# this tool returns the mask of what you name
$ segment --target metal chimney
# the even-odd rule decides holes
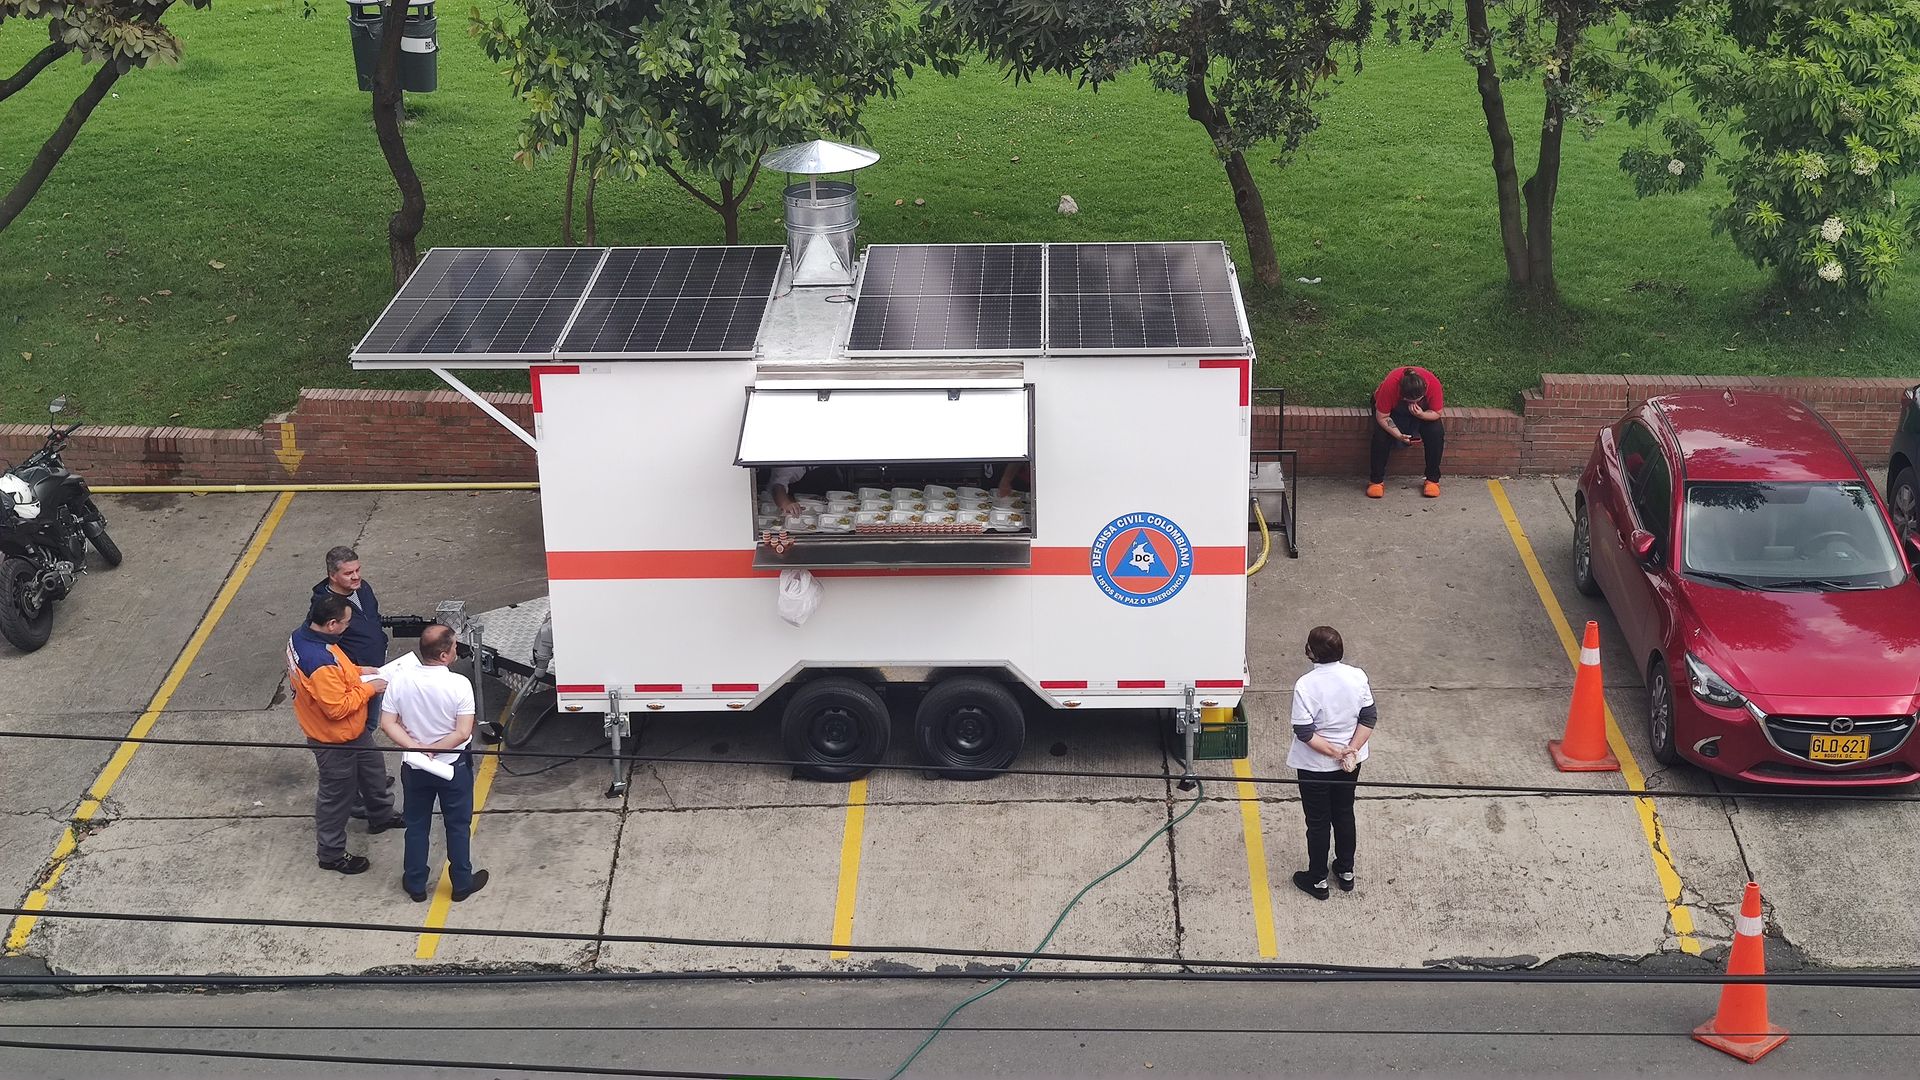
[[[857,193],[850,174],[878,161],[880,156],[870,149],[824,140],[816,140],[774,149],[761,158],[762,167],[788,173],[790,179],[783,192],[789,256],[795,286],[846,285],[853,284],[855,237],[858,221]],[[824,180],[819,177],[837,173],[848,173],[848,180]]]

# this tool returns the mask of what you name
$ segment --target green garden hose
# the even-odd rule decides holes
[[[1204,797],[1204,784],[1196,778],[1193,799],[1183,811],[1158,828],[1127,858],[1104,872],[1081,888],[1063,908],[1041,941],[1032,951],[1036,953],[1043,952],[1079,902],[1097,886],[1135,862],[1153,843],[1194,812]],[[888,1076],[887,1080],[897,1080],[964,1009],[1008,984],[1011,978],[1002,978],[959,1003],[946,1014],[920,1044]],[[1029,957],[1018,964],[1014,973],[1025,973],[1036,957]]]

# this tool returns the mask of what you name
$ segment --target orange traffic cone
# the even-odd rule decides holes
[[[1606,740],[1602,675],[1599,654],[1599,630],[1596,622],[1590,620],[1586,625],[1584,640],[1563,739],[1549,741],[1549,751],[1559,771],[1620,771],[1620,764],[1608,747]]]
[[[1785,1029],[1771,1024],[1768,1019],[1765,985],[1759,983],[1723,984],[1718,1011],[1713,1019],[1693,1030],[1696,1040],[1750,1063],[1755,1062],[1785,1042],[1788,1036]],[[1764,975],[1764,943],[1760,889],[1750,881],[1745,888],[1740,914],[1737,918],[1728,971],[1729,975]]]

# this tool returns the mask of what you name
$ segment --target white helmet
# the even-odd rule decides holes
[[[31,485],[20,477],[11,473],[0,474],[0,497],[10,504],[19,518],[24,521],[36,520],[41,510]]]

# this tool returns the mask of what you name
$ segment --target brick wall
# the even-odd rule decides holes
[[[293,412],[251,429],[215,430],[118,426],[82,429],[65,460],[96,484],[273,483],[277,482],[522,481],[538,478],[533,452],[455,392],[307,389]],[[1913,380],[1567,375],[1547,374],[1538,388],[1523,395],[1522,412],[1484,408],[1448,409],[1446,471],[1457,476],[1576,472],[1590,450],[1595,431],[1652,395],[1699,387],[1765,390],[1796,395],[1817,408],[1870,466],[1885,462],[1903,394]],[[1283,445],[1299,451],[1301,472],[1310,475],[1359,476],[1366,471],[1372,412],[1365,408],[1288,406]],[[0,425],[0,459],[18,461],[40,445],[46,429],[39,425]],[[532,402],[529,394],[490,394],[487,398],[524,428],[532,429]],[[1278,409],[1259,406],[1254,413],[1254,446],[1273,446]],[[1396,475],[1420,469],[1415,451],[1401,451],[1391,467]]]
[[[126,426],[86,427],[76,434],[64,461],[95,484],[112,485],[314,482],[517,481],[538,479],[532,451],[455,392],[306,389],[293,413],[270,419],[256,429],[149,428]],[[0,459],[18,461],[43,444],[44,425],[0,425]],[[532,406],[530,394],[488,394],[486,398],[524,428],[532,429]]]

